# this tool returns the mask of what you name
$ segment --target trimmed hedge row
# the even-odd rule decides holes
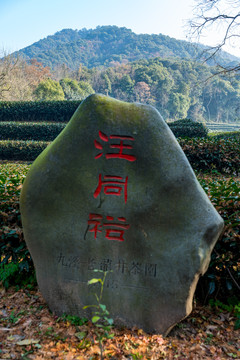
[[[1,140],[0,143],[0,159],[3,160],[15,160],[30,161],[34,161],[37,157],[50,143],[51,142],[39,141],[25,141],[21,140],[17,141],[5,140]]]
[[[0,122],[0,140],[25,140],[46,141],[50,141],[54,140],[65,127],[67,125],[64,123],[47,123],[43,122],[41,123],[19,122]]]
[[[168,125],[176,137],[187,137],[191,138],[198,137],[207,137],[208,131],[207,127],[203,124],[198,122],[195,122],[189,119],[181,119],[183,120],[178,120],[174,122],[170,123],[168,123]]]
[[[0,122],[0,140],[24,140],[47,141],[51,141],[55,139],[64,128],[67,124],[60,122],[61,123],[53,122],[21,122],[9,121],[7,122]],[[195,123],[190,120],[185,121],[180,120],[180,121],[170,124],[169,125],[176,137],[184,137],[187,133],[189,137],[195,137],[198,135],[207,134],[206,129],[203,125],[199,123]],[[186,124],[182,126],[178,125],[174,125],[175,123]]]
[[[240,172],[240,132],[239,135],[229,139],[206,138],[190,139],[178,139],[180,144],[188,159],[193,169],[200,171],[209,171],[216,170],[221,173],[234,174],[238,175]],[[12,141],[2,140],[0,143],[0,159],[5,160],[14,160],[33,161],[44,149],[49,143],[45,141]]]
[[[11,121],[23,121],[38,122],[42,121],[59,122],[68,122],[75,111],[79,105],[80,105],[81,101],[44,101],[40,102],[24,101],[20,102],[0,102],[0,121],[8,122]]]
[[[239,131],[233,131],[225,133],[218,133],[210,135],[210,137],[214,137],[216,139],[226,139],[239,137],[240,133],[240,129]]]
[[[193,169],[200,171],[209,171],[216,170],[221,173],[230,174],[234,174],[238,175],[240,172],[240,132],[239,135],[233,138],[219,139],[214,137],[205,139],[204,138],[194,139],[179,139],[179,142]]]

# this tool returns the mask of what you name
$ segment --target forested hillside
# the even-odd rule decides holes
[[[136,101],[153,105],[157,108],[166,120],[175,120],[187,117],[197,121],[235,122],[239,120],[240,111],[239,107],[240,85],[240,76],[222,78],[218,76],[213,77],[208,81],[204,81],[214,73],[214,68],[194,62],[181,60],[163,60],[159,58],[154,59],[142,60],[112,68],[108,68],[97,73],[92,70],[88,70],[85,75],[83,68],[78,74],[80,80],[87,80],[90,71],[92,80],[91,84],[95,92],[105,93],[118,99],[128,101]]]
[[[133,102],[135,101],[152,105],[156,107],[167,121],[189,118],[196,121],[218,122],[223,123],[234,122],[239,123],[240,115],[239,101],[240,97],[240,76],[218,76],[210,77],[214,74],[215,68],[188,60],[166,60],[159,58],[140,60],[134,62],[106,68],[88,68],[81,65],[75,72],[64,65],[52,71],[35,60],[28,62],[20,60],[14,64],[0,63],[0,69],[8,66],[2,87],[2,94],[0,85],[0,98],[11,101],[22,100],[41,100],[81,100],[93,93],[101,93],[121,100]]]
[[[200,54],[203,50],[203,46],[192,44],[186,41],[177,40],[168,36],[152,34],[136,34],[129,29],[123,27],[111,26],[100,26],[95,29],[86,30],[86,29],[79,30],[65,29],[43,39],[17,52],[16,55],[20,55],[29,60],[35,58],[44,65],[48,66],[52,69],[59,65],[64,64],[72,70],[76,70],[81,64],[87,67],[108,66],[113,66],[119,63],[124,63],[142,59],[147,59],[156,57],[167,58],[179,58],[192,60],[198,58]],[[223,65],[238,61],[237,58],[227,53],[222,53],[218,57],[217,61]]]
[[[167,121],[189,118],[195,121],[201,121],[227,123],[240,123],[240,113],[239,101],[240,97],[240,75],[232,74],[217,76],[215,67],[194,60],[199,52],[199,48],[184,41],[179,41],[163,35],[136,35],[131,30],[114,26],[105,26],[90,30],[63,30],[22,50],[16,54],[0,59],[0,100],[16,101],[41,100],[81,100],[93,93],[101,93],[125,101],[146,103],[156,107]],[[223,53],[226,62],[235,58]]]

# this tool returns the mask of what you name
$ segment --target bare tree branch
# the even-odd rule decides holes
[[[205,62],[213,59],[218,52],[223,49],[225,45],[229,45],[232,40],[237,40],[240,36],[240,5],[239,0],[196,0],[197,4],[194,11],[195,17],[189,22],[190,30],[190,39],[192,40],[197,38],[198,42],[203,33],[209,31],[217,31],[217,26],[223,33],[222,37],[216,45],[207,47],[201,54]],[[240,65],[227,68],[220,67],[220,71],[216,74],[231,72],[240,70]],[[240,41],[239,46],[240,48]]]

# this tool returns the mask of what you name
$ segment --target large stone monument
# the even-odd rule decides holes
[[[102,95],[91,95],[81,104],[64,130],[41,154],[34,162],[25,180],[21,195],[21,211],[25,238],[35,265],[39,287],[51,310],[59,315],[65,313],[81,316],[86,315],[83,306],[94,303],[92,291],[86,282],[96,276],[93,269],[110,270],[104,289],[103,302],[107,307],[116,324],[122,324],[128,327],[137,326],[147,331],[165,334],[178,322],[191,312],[193,296],[199,276],[207,270],[211,252],[223,228],[223,222],[200,186],[184,154],[172,133],[157,111],[151,106],[121,102]]]

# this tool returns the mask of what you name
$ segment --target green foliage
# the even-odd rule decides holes
[[[12,160],[31,161],[35,160],[40,153],[49,145],[49,142],[39,141],[25,141],[21,140],[17,141],[9,140],[3,140],[1,141],[0,142],[0,159],[5,160]]]
[[[189,94],[185,95],[181,93],[175,92],[171,92],[169,99],[168,105],[170,109],[170,118],[174,118],[185,117],[187,116],[191,101]]]
[[[180,120],[176,120],[178,121],[168,123],[168,125],[176,137],[186,137],[190,138],[201,137],[207,137],[208,130],[206,126],[204,124],[197,122],[195,122],[190,119],[184,119]]]
[[[8,121],[21,122],[68,122],[79,105],[80,105],[81,101],[43,101],[41,102],[37,101],[33,102],[27,101],[17,101],[15,102],[0,102],[0,122],[10,122]]]
[[[210,171],[215,170],[223,174],[234,174],[238,175],[240,170],[240,133],[235,136],[228,138],[229,137],[219,139],[214,137],[206,138],[199,138],[187,139],[179,138],[178,140],[190,163],[194,170],[201,171]]]
[[[105,281],[108,271],[96,270],[95,268],[94,272],[99,272],[103,274],[103,278],[94,278],[88,281],[88,285],[100,284],[99,294],[95,293],[96,304],[84,306],[83,309],[92,308],[94,309],[92,318],[92,322],[96,327],[96,333],[99,344],[101,355],[101,359],[104,359],[103,355],[104,351],[103,346],[103,341],[107,339],[113,338],[114,334],[110,332],[113,326],[113,319],[109,317],[109,313],[107,309],[106,310],[106,305],[102,304],[103,290]]]
[[[66,126],[64,123],[59,123],[55,122],[51,123],[40,122],[42,123],[19,122],[15,122],[0,122],[0,140],[24,140],[47,141],[51,141],[55,139]]]
[[[24,241],[19,209],[19,199],[22,183],[30,166],[24,164],[20,165],[12,164],[1,164],[0,179],[0,196],[1,200],[0,217],[0,281],[6,288],[12,285],[16,285],[20,286],[34,284],[36,283],[33,264],[28,250]]]
[[[19,269],[19,264],[17,263],[10,263],[6,264],[0,264],[0,280],[5,288],[8,288],[11,281],[18,273]]]
[[[216,139],[233,139],[237,138],[238,139],[240,135],[240,131],[233,131],[229,132],[220,132],[209,134]]]
[[[235,324],[234,329],[236,330],[240,329],[240,300],[235,297],[228,299],[228,304],[225,304],[218,300],[209,299],[211,300],[209,302],[212,307],[217,309],[218,311],[223,312],[227,311],[228,312],[233,313],[233,314],[235,318]]]
[[[236,135],[236,136],[224,139],[219,139],[214,137],[186,139],[184,138],[177,138],[186,155],[193,169],[200,171],[210,171],[215,170],[222,173],[233,174],[239,174],[240,164],[240,149],[239,145],[240,137],[240,133]],[[3,160],[10,160],[33,161],[50,143],[46,141],[26,141],[0,140],[0,158]],[[48,134],[44,134],[44,138],[47,138]],[[59,130],[61,127],[59,124]]]
[[[67,321],[73,325],[76,326],[80,326],[84,325],[87,321],[87,318],[80,318],[77,316],[67,315],[66,314],[62,315],[59,319],[58,317],[58,321],[60,320]]]
[[[188,42],[179,40],[160,34],[159,35],[137,34],[124,27],[110,26],[99,26],[95,29],[84,29],[80,30],[64,29],[17,52],[18,55],[31,59],[36,58],[46,66],[53,68],[62,63],[72,70],[75,70],[79,63],[89,67],[103,66],[107,66],[123,60],[134,61],[138,59],[147,58],[158,56],[165,58],[175,57],[195,60],[203,50],[203,46],[197,46]],[[217,57],[217,63],[226,64],[227,61],[231,61],[231,56],[222,55]]]
[[[226,301],[228,297],[238,294],[240,289],[240,265],[239,261],[240,247],[240,181],[233,178],[216,177],[216,179],[205,176],[199,176],[200,183],[219,213],[223,218],[225,225],[224,232],[216,244],[211,257],[210,265],[207,272],[200,280],[198,284],[197,295],[204,303],[207,298],[217,298],[223,301]]]
[[[218,71],[213,67],[201,64],[196,61],[197,53],[202,50],[184,41],[180,41],[161,35],[134,34],[131,30],[114,26],[106,26],[91,30],[74,31],[69,29],[62,31],[20,51],[27,60],[37,58],[45,65],[50,65],[53,72],[52,77],[61,79],[59,82],[45,78],[51,76],[43,66],[34,66],[29,69],[27,63],[19,67],[17,74],[12,80],[9,98],[15,100],[34,98],[34,92],[39,100],[54,99],[82,99],[94,92],[99,92],[121,100],[132,101],[139,101],[155,106],[166,120],[174,120],[187,117],[195,121],[222,122],[238,123],[240,116],[239,100],[240,92],[240,80],[239,75],[232,77],[227,75],[210,77]],[[217,62],[223,64],[224,57],[231,62],[230,56],[222,53]]]
[[[49,79],[40,82],[36,89],[34,91],[34,95],[37,101],[49,101],[64,100],[64,94],[63,90],[61,86],[58,82],[53,80],[49,78]]]
[[[77,82],[77,81],[72,79],[66,78],[60,80],[60,84],[64,92],[65,99],[68,100],[81,100],[85,98],[89,95],[94,93],[94,91],[90,84],[84,81]]]
[[[240,302],[237,306],[236,304],[234,310],[235,315],[237,318],[235,324],[235,328],[234,326],[235,330],[236,330],[240,329]]]

